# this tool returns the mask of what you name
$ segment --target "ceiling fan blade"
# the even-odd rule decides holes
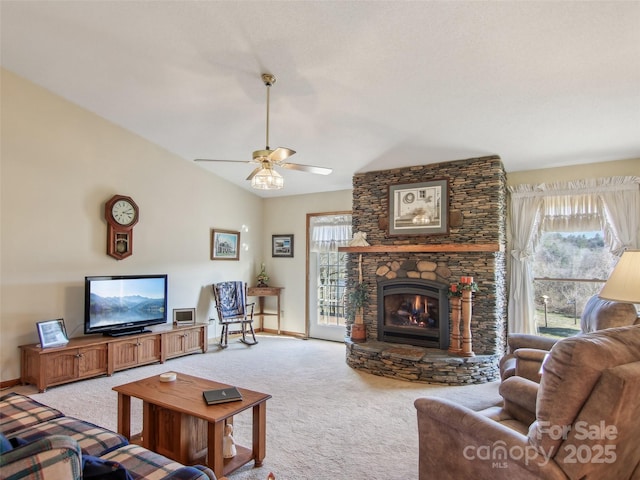
[[[242,161],[238,160],[234,160],[214,159],[206,159],[196,158],[198,159],[194,159],[194,161],[199,162],[218,162],[239,163],[251,163],[254,161],[250,160]]]
[[[256,168],[251,172],[251,174],[245,179],[248,181],[250,181],[258,172],[262,170],[262,168],[264,167],[260,166]]]
[[[268,155],[268,158],[275,163],[279,163],[296,153],[296,151],[290,149],[285,147],[277,147],[272,153]]]
[[[332,169],[330,168],[299,164],[293,163],[283,163],[278,166],[287,169],[296,170],[311,173],[323,175],[328,175],[332,173]]]

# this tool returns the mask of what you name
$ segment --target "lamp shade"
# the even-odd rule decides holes
[[[603,299],[628,303],[640,303],[640,250],[629,250],[624,252],[606,283],[600,292],[599,297]]]
[[[284,185],[284,179],[280,174],[268,166],[264,166],[261,170],[256,173],[251,180],[251,186],[256,189],[267,190],[282,189]]]

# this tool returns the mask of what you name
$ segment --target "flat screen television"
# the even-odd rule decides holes
[[[99,276],[85,276],[85,315],[84,330],[85,334],[101,333],[111,336],[127,335],[145,332],[147,326],[167,323],[167,274],[155,275]]]

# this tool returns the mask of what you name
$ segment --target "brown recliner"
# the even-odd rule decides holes
[[[523,334],[509,334],[508,339],[508,352],[500,361],[501,380],[517,375],[538,382],[540,377],[539,372],[545,356],[558,340],[557,338]],[[638,322],[637,312],[633,304],[604,300],[595,295],[587,301],[581,316],[581,333],[587,333],[609,328],[632,325]]]
[[[623,480],[640,478],[640,390],[640,325],[612,328],[560,340],[552,348],[539,384],[515,375],[501,383],[500,392],[504,399],[504,405],[477,412],[442,398],[420,398],[416,400],[419,438],[419,480],[456,480],[466,478],[493,480],[548,479]]]
[[[581,318],[581,328],[582,334],[604,329],[632,325],[638,322],[638,316],[634,304],[605,300],[595,295],[589,299],[585,305]]]

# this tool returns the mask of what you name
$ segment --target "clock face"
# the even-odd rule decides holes
[[[112,206],[111,213],[114,220],[121,225],[129,225],[135,221],[136,217],[136,212],[133,206],[129,201],[125,200],[119,200]]]
[[[415,195],[412,193],[407,193],[403,198],[403,202],[408,204],[414,202],[415,198]]]

